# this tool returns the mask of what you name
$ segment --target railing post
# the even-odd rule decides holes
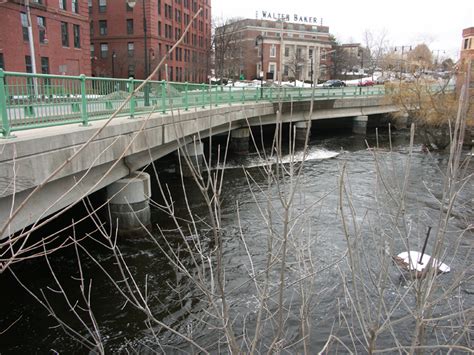
[[[259,97],[260,91],[261,91],[259,87],[256,87],[255,100],[257,102],[259,101]]]
[[[242,103],[245,103],[245,87],[242,87]]]
[[[188,93],[189,95],[188,90],[188,82],[185,82],[185,110],[187,111],[189,108],[189,100]]]
[[[231,91],[232,87],[230,86],[229,85],[229,88],[228,101],[230,107],[232,104],[232,89]]]
[[[166,112],[166,81],[164,80],[162,80],[161,85],[161,95],[162,113],[165,114]]]
[[[129,103],[130,107],[130,118],[133,119],[135,114],[136,97],[133,95],[132,96]],[[129,94],[133,94],[134,90],[135,90],[134,79],[135,78],[131,77],[129,79],[128,90]]]
[[[300,87],[298,91],[299,99],[300,102],[302,99],[302,88]]]
[[[216,84],[215,99],[215,105],[217,108],[218,104],[219,97],[218,92],[219,86],[217,85]]]
[[[207,89],[207,84],[202,84],[202,95],[201,93],[202,101],[202,108],[205,108],[206,103],[205,100]]]
[[[88,119],[87,107],[86,86],[86,76],[83,74],[81,74],[80,77],[81,101],[81,114],[82,126],[88,126],[90,125]]]
[[[7,104],[6,92],[5,87],[5,74],[3,70],[4,69],[0,69],[0,110],[1,120],[2,124],[1,131],[2,136],[0,138],[10,138],[15,137],[10,135],[10,132],[11,128],[9,124],[7,108],[6,104]]]

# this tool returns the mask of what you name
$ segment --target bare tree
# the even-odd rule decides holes
[[[239,18],[234,18],[230,19],[214,19],[214,26],[213,45],[215,53],[215,64],[216,76],[220,78],[231,78],[233,79],[239,76],[241,67],[244,60],[246,45],[244,41],[242,41],[242,31],[244,24],[243,20]]]
[[[370,68],[370,72],[373,73],[375,69],[379,67],[382,59],[387,51],[388,45],[387,33],[386,30],[378,31],[377,32],[369,30],[364,31],[364,38],[365,46],[367,50],[369,55],[367,59],[364,59],[364,63],[366,63],[367,67]]]
[[[332,77],[337,78],[341,73],[349,71],[353,69],[358,63],[357,56],[352,53],[350,53],[346,50],[344,46],[341,45],[335,37],[331,36],[330,39],[333,49],[331,54],[332,58]]]
[[[430,48],[425,44],[418,44],[413,50],[408,53],[407,58],[409,67],[411,72],[421,72],[424,70],[431,69],[433,65],[433,58]]]
[[[302,53],[298,50],[294,51],[291,50],[288,57],[285,57],[284,66],[286,74],[290,81],[295,80],[300,80],[304,79],[304,75],[303,71],[306,63],[306,61],[303,57]]]

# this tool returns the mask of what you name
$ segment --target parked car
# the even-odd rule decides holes
[[[363,87],[367,86],[371,86],[375,85],[375,82],[371,80],[366,80],[364,81],[360,81],[358,84],[358,86]]]
[[[345,87],[346,85],[343,81],[339,80],[329,80],[323,83],[323,87]]]

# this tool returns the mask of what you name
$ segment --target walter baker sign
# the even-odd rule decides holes
[[[294,22],[307,23],[316,24],[317,22],[317,17],[306,16],[302,16],[297,14],[290,15],[290,14],[283,13],[279,13],[268,11],[261,11],[261,17],[264,19],[278,20],[285,21],[290,21]]]

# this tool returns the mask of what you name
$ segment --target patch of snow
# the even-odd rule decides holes
[[[419,261],[421,253],[416,251],[411,251],[407,252],[403,252],[397,255],[400,258],[405,262],[408,267],[409,264],[409,270],[423,271],[427,267],[428,267],[431,260],[431,266],[437,267],[439,271],[445,273],[450,272],[450,267],[443,263],[438,261],[434,258],[427,254],[424,254],[421,260],[421,264]]]

